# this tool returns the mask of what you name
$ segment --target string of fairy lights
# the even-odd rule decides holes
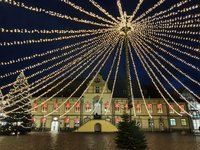
[[[87,67],[79,73],[79,75],[75,78],[69,82],[68,83],[65,87],[69,86],[75,79],[83,73],[81,72],[84,72],[98,57],[94,59],[92,58],[94,58],[94,56],[89,59],[84,63],[83,64],[83,65],[79,66],[76,64],[79,68],[71,73],[67,78],[65,78],[59,82],[54,86],[49,89],[45,92],[43,93],[39,96],[33,99],[32,99],[30,103],[40,98],[45,95],[53,89],[59,85],[64,82],[71,76],[75,73],[79,71],[82,67],[84,67],[85,64]],[[42,89],[46,87],[50,84],[52,84],[52,82],[48,83],[48,84],[43,86],[42,88],[38,89],[32,93],[32,95],[36,93]],[[50,98],[44,102],[37,106],[38,107],[42,105],[50,100],[51,100],[52,97]],[[108,46],[106,45],[100,45],[101,47],[99,48],[106,47]],[[14,110],[14,111],[20,108],[21,107],[19,107]],[[59,79],[58,77],[55,81],[54,79],[54,82]],[[61,91],[65,88],[63,88],[59,91]],[[57,94],[53,94],[56,95],[60,92],[55,93]],[[97,46],[97,50],[96,48],[97,51],[99,50]],[[92,60],[92,59],[94,60],[91,62],[89,61]],[[24,99],[27,98],[29,97],[24,97]],[[92,63],[88,65],[88,67],[87,64],[90,63]],[[61,76],[61,77],[65,75],[64,74],[62,75]],[[93,51],[94,51],[94,49],[90,50]],[[102,51],[100,51],[101,53],[102,55]],[[99,53],[95,54],[97,55]],[[25,104],[28,105],[28,103]],[[13,111],[12,109],[11,113]],[[71,71],[70,69],[69,72]],[[22,105],[21,108],[23,107]],[[86,55],[88,55],[87,53]],[[35,110],[35,107],[34,108]]]
[[[154,62],[150,61],[150,65],[151,63],[154,67],[160,74],[167,82],[175,91],[175,89],[174,87],[169,80],[167,79],[166,78],[160,71],[157,67]],[[152,59],[148,58],[150,57],[146,55],[145,52],[141,51],[142,52],[144,56],[146,56],[147,59],[150,60]],[[168,93],[171,99],[175,102],[174,98],[169,94],[171,93]],[[178,103],[176,103],[179,108],[180,108],[180,104],[179,106]],[[142,48],[146,50],[146,49],[143,45]],[[187,114],[191,116],[191,114],[190,114],[185,111]],[[177,90],[176,92],[181,95]],[[159,83],[161,83],[160,80]],[[197,109],[196,107],[195,109]],[[169,74],[169,71],[168,72]]]
[[[87,36],[89,36],[101,33],[103,31],[95,31],[97,32],[89,33],[81,34],[69,36],[62,36],[54,38],[49,38],[41,39],[37,40],[33,39],[21,41],[5,42],[0,42],[0,46],[6,46],[21,45],[28,44],[43,43],[47,42],[60,41],[69,39],[82,37]]]
[[[183,0],[170,5],[167,9],[156,11],[168,2],[165,0],[158,1],[138,16],[138,13],[145,2],[144,0],[139,0],[134,10],[129,17],[123,9],[122,1],[116,0],[119,13],[119,17],[115,17],[94,0],[88,0],[88,2],[101,12],[98,14],[87,10],[85,6],[83,7],[69,0],[59,0],[61,4],[85,15],[90,19],[77,18],[70,15],[46,9],[39,6],[33,6],[16,0],[0,0],[0,4],[4,3],[13,7],[18,7],[33,13],[44,14],[53,18],[58,18],[63,21],[70,22],[75,22],[80,25],[85,24],[84,26],[88,25],[89,29],[47,29],[12,28],[0,27],[0,33],[18,35],[30,37],[29,35],[42,35],[46,37],[38,39],[33,38],[24,40],[0,41],[0,47],[7,48],[14,46],[31,46],[39,44],[49,43],[66,42],[67,44],[62,47],[46,50],[40,53],[37,50],[33,55],[15,58],[0,62],[0,67],[19,65],[26,62],[27,66],[0,74],[0,80],[5,80],[19,74],[23,76],[27,81],[31,79],[33,80],[29,85],[28,90],[29,94],[25,96],[23,92],[17,96],[24,97],[16,101],[14,95],[28,88],[23,86],[22,89],[12,89],[11,86],[15,86],[16,81],[2,85],[0,89],[0,111],[8,115],[12,113],[21,113],[25,112],[30,113],[37,108],[42,106],[54,98],[54,97],[74,83],[78,78],[88,72],[85,78],[71,94],[57,107],[51,111],[44,114],[44,118],[48,117],[63,107],[93,75],[92,79],[87,87],[67,111],[60,115],[60,118],[65,117],[80,101],[100,72],[106,65],[109,59],[113,59],[110,65],[105,83],[101,91],[98,103],[101,101],[108,83],[114,73],[112,89],[104,115],[108,115],[111,105],[119,71],[120,64],[123,52],[123,46],[127,39],[128,52],[129,60],[127,69],[133,69],[132,73],[128,75],[130,87],[131,100],[133,105],[133,117],[137,118],[135,107],[134,93],[132,84],[135,77],[146,110],[150,119],[154,118],[148,108],[143,90],[136,59],[138,59],[143,68],[160,95],[166,103],[168,107],[174,111],[178,116],[183,116],[183,113],[192,116],[189,112],[182,108],[166,87],[162,82],[163,79],[170,88],[174,91],[189,105],[195,109],[198,110],[192,103],[182,96],[179,90],[168,78],[168,76],[176,80],[179,85],[191,93],[195,98],[200,100],[199,95],[195,92],[171,70],[171,68],[199,87],[200,82],[172,61],[167,60],[165,56],[170,58],[198,73],[200,72],[198,65],[199,61],[199,50],[200,38],[199,40],[200,14],[196,12],[200,6],[199,4],[193,4],[191,0]],[[31,107],[32,104],[46,95],[51,92],[54,92],[51,96],[47,98],[39,104]],[[173,101],[179,109],[183,111],[182,114],[171,106],[165,94]],[[97,107],[94,105],[89,114],[93,115]],[[2,91],[11,87],[10,92],[3,94]],[[15,104],[19,106],[11,110],[5,111],[7,108],[11,108]],[[67,83],[55,92],[53,91],[64,83]],[[25,77],[24,73],[28,74],[32,71],[35,72]],[[69,40],[76,41],[72,44],[68,44]],[[38,97],[31,97],[41,92]],[[12,117],[19,120],[26,116],[18,118]],[[25,110],[24,106],[31,106]],[[35,62],[31,65],[27,62]],[[29,102],[25,101],[29,98]],[[123,31],[127,29],[130,31]],[[41,61],[34,61],[37,59]],[[49,73],[46,75],[42,74]]]
[[[176,77],[167,69],[166,69],[164,65],[160,63],[160,62],[155,56],[150,53],[149,52],[147,49],[148,48],[144,48],[145,51],[151,55],[149,56],[152,56],[157,63],[167,72],[186,89],[189,90],[189,88]],[[182,96],[180,92],[177,90],[176,89],[166,77],[166,76],[162,75],[162,73],[160,71],[153,62],[152,63],[161,75],[162,76],[163,76],[163,77],[174,90],[177,94],[178,93],[179,96],[183,99],[191,106],[195,109],[198,110],[193,104],[189,102],[186,98]],[[192,94],[194,94],[199,100],[199,96],[192,92]],[[149,60],[151,59],[143,52],[144,54],[148,59]],[[148,46],[149,45],[143,44],[145,45],[150,49],[152,48]]]
[[[116,70],[115,71],[113,84],[111,94],[109,99],[108,106],[105,110],[105,115],[107,115],[107,113],[108,113],[111,106],[113,95],[115,88],[116,83],[119,70],[119,67],[121,59],[123,45],[121,43],[120,52],[119,50],[118,60],[116,66]]]
[[[159,83],[163,88],[173,102],[181,109],[183,109],[181,107],[172,96],[164,86],[161,82],[160,79],[158,79],[154,72],[146,60],[144,56],[145,55],[146,57],[145,52],[143,56],[142,53],[139,51],[136,51],[136,54],[137,52],[140,59],[140,61],[146,65],[146,66],[150,71],[153,75],[154,77]],[[193,116],[189,113],[184,109],[183,111],[190,116]],[[152,62],[153,61],[150,61],[153,65],[154,68],[157,68],[156,65],[152,63]],[[165,77],[163,75],[162,73],[162,77]],[[157,71],[160,69],[156,69]],[[144,48],[143,46],[142,48]]]
[[[129,43],[128,45],[129,51],[132,63],[135,74],[139,88],[143,101],[143,102],[145,106],[145,108],[150,118],[152,118],[152,116],[149,111],[147,106],[145,98],[143,92],[141,85],[141,83],[139,79],[138,73],[135,62],[133,56],[133,55],[131,51],[131,47]]]
[[[66,62],[68,61],[66,60],[69,60],[75,56],[72,56],[59,62],[54,64],[53,65],[49,67],[36,72],[33,74],[27,77],[27,79],[30,79],[40,74],[49,70],[62,64]],[[104,36],[107,37],[104,33],[103,35],[102,35],[92,38],[91,39],[82,41],[75,44],[74,44],[64,47],[63,46],[63,50],[65,50],[64,48],[66,48],[67,51],[67,48],[69,48],[73,47],[78,46],[85,43],[85,44],[89,42],[91,42],[91,44],[98,39],[100,39],[104,37]],[[1,89],[3,89],[13,85],[14,83],[13,81],[12,83],[2,86]],[[80,50],[81,50],[81,47],[79,47],[75,49]],[[74,49],[70,52],[69,53],[69,54],[74,51]],[[18,62],[14,60],[12,60],[12,62],[15,61],[16,63]],[[6,64],[8,64],[8,62],[3,63]],[[19,58],[22,59],[24,58]],[[62,48],[60,49],[62,50]]]
[[[68,64],[61,68],[62,70],[61,69],[62,73],[64,70],[65,72],[61,74],[60,70],[57,74],[56,72],[56,75],[59,74],[59,77],[56,77],[57,78],[53,81],[55,82],[66,75],[68,73],[71,71],[73,71],[73,69],[79,66],[79,65],[84,63],[84,59],[82,62],[78,57],[77,62],[77,63],[74,67],[68,68],[70,67],[68,66],[72,64],[69,64]],[[91,48],[91,47],[87,47],[86,50],[83,51],[89,51],[86,54],[85,54],[82,56],[80,57],[87,58],[88,56],[88,60],[92,60],[90,59],[94,58],[94,56],[92,57],[93,54],[94,55],[95,54],[94,51],[96,48],[97,51],[100,46],[93,45],[96,47],[94,49],[94,47]],[[38,79],[35,83],[37,82],[38,84],[34,86],[32,86],[33,84],[30,85],[30,90],[32,90],[46,82],[46,81],[50,79],[48,78],[44,80],[44,78],[42,78],[42,82],[38,82]],[[31,93],[31,95],[33,95],[38,92],[45,88],[49,85],[53,83],[51,82],[49,82],[49,83],[38,89]],[[48,91],[44,93],[40,96],[34,99],[42,98],[40,97],[48,93],[50,91]],[[52,77],[49,78],[55,78],[55,75]],[[92,54],[92,55],[90,55],[88,55],[92,52],[93,52]],[[67,69],[69,68],[69,70],[66,71],[66,69]],[[79,68],[76,71],[76,73],[79,69]],[[90,49],[92,50],[87,50],[89,49],[92,48]],[[18,102],[17,100],[15,103]],[[73,63],[75,63],[74,60]],[[50,92],[52,90],[51,88]],[[60,83],[62,83],[61,81]],[[54,86],[53,88],[55,88]],[[15,92],[17,92],[16,90]],[[12,100],[11,98],[10,100]]]
[[[167,99],[165,97],[161,91],[153,78],[145,65],[140,57],[139,57],[138,53],[136,53],[142,63],[143,66],[146,72],[150,78],[152,82],[158,91],[159,93],[162,97],[166,103],[169,107],[169,108],[173,110],[177,115],[182,116],[182,114],[181,114],[174,109],[169,103]],[[132,48],[133,46],[135,50],[136,48],[137,50],[137,47],[135,43],[131,41]]]
[[[150,53],[153,52],[157,55],[155,56],[159,56],[160,58],[166,62],[164,58],[156,53],[155,52],[150,46],[146,43],[142,41],[142,44],[140,42],[140,45],[145,45],[145,46],[149,48],[150,49],[148,50],[145,48],[146,52],[150,54],[149,55],[153,57],[154,60],[158,62],[159,65],[160,63],[160,65],[164,70],[165,68],[165,72],[166,70],[170,75],[176,79],[176,81],[178,81],[183,87],[189,91],[195,96],[196,96],[196,98],[200,99],[200,97],[189,89],[185,84],[180,81],[177,77],[172,74],[174,73],[172,73],[161,63],[160,62],[152,53]],[[173,66],[172,64],[168,63],[169,64],[175,69],[179,71],[181,74],[181,72],[178,68]],[[174,87],[173,89],[178,92]],[[182,97],[180,93],[179,92],[180,97]],[[150,50],[152,51],[150,52],[149,50]],[[199,84],[197,81],[198,85],[199,85]],[[140,39],[139,41],[141,41]],[[170,83],[169,81],[168,83]],[[184,97],[183,99],[185,99]]]
[[[0,76],[0,78],[3,78],[8,77],[12,75],[14,75],[23,71],[24,73],[24,71],[32,69],[40,66],[52,61],[54,61],[61,58],[66,56],[67,54],[68,56],[68,52],[65,53],[64,53],[61,55],[52,57],[51,59],[48,59],[33,65],[31,65],[22,69],[17,70],[13,72],[10,72]],[[63,49],[67,48],[65,47],[63,48],[61,49]],[[59,48],[56,50],[61,50]]]
[[[100,66],[98,70],[97,70],[95,75],[88,86],[81,95],[78,99],[69,110],[60,116],[60,118],[67,114],[80,100],[84,94],[88,89],[96,78],[100,71],[103,67],[107,61],[114,49],[119,39],[117,37],[108,49],[107,53],[104,53],[103,57],[100,60],[88,75],[79,86],[62,104],[60,104],[60,106],[53,111],[44,116],[45,117],[49,116],[50,115],[60,108],[61,107],[67,102],[68,102],[71,97],[76,93],[74,92],[77,92],[80,87],[85,83],[90,76],[96,69],[100,64]],[[105,57],[105,61],[104,59]],[[107,50],[107,47],[106,48]]]
[[[117,56],[120,50],[120,44],[119,44],[117,48],[117,50],[115,54],[114,58],[112,62],[112,64],[109,71],[106,81],[103,87],[103,89],[101,93],[98,101],[97,102],[97,103],[101,103],[100,102],[102,99],[104,93],[108,84],[108,82],[112,73],[115,63],[115,62],[117,58]],[[97,108],[97,106],[96,106],[92,109],[94,110],[91,110],[90,114],[92,115],[95,111]],[[123,42],[122,41],[120,42],[121,44],[121,46]]]
[[[98,57],[94,59],[93,58],[93,57],[89,59],[94,60],[92,62],[92,63],[87,66],[87,65],[90,60],[85,63],[82,65],[86,65],[84,69],[84,70],[81,71],[78,75],[77,77],[72,80],[65,85],[65,87],[64,87],[57,92],[52,96],[36,107],[34,107],[34,109],[38,107],[41,106],[50,100],[56,95],[60,92],[65,88],[71,84],[72,82],[76,80],[76,78],[82,74],[86,69],[88,69],[91,64],[94,63],[94,62],[99,56]],[[66,78],[64,79],[51,88],[46,91],[46,92],[39,96],[31,100],[32,102],[38,99],[39,98],[40,98],[49,92],[60,84],[64,82],[66,82],[64,81],[68,79]],[[11,112],[23,107],[24,106],[21,106],[17,108],[11,111]],[[70,75],[70,76],[74,74],[74,73],[73,71]],[[33,108],[29,110],[26,111],[29,111],[33,110]],[[27,98],[29,97],[25,97],[23,98]],[[28,105],[28,103],[25,104]],[[101,54],[103,53],[102,51]],[[80,66],[83,67],[85,66]],[[77,69],[76,71],[78,71]]]

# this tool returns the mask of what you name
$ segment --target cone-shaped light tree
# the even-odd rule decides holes
[[[117,132],[116,143],[119,148],[135,150],[143,150],[147,148],[147,145],[145,137],[143,131],[142,132],[139,126],[138,127],[136,121],[131,121],[129,120],[130,118],[128,114],[124,114],[122,117],[122,121],[119,124],[118,129],[119,131]]]
[[[25,76],[23,72],[21,72],[17,78],[13,86],[13,89],[10,90],[9,97],[9,102],[8,106],[10,106],[5,109],[5,112],[10,112],[6,115],[10,118],[9,121],[11,120],[12,124],[12,132],[16,134],[26,134],[26,133],[31,131],[32,121],[32,116],[30,111],[28,111],[31,107],[30,100],[29,89],[29,85]]]

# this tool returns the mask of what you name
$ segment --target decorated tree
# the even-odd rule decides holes
[[[128,149],[137,150],[141,150],[146,149],[147,145],[145,137],[143,131],[140,130],[140,127],[137,126],[136,121],[129,121],[129,116],[128,114],[124,114],[122,117],[122,121],[119,123],[117,135],[116,140],[117,145],[119,148]]]
[[[5,115],[3,107],[6,106],[6,101],[0,89],[0,134],[2,134],[6,135],[11,134],[12,130],[12,122],[11,118],[10,118]]]
[[[10,90],[9,97],[9,102],[8,107],[4,110],[9,113],[7,114],[10,119],[9,119],[12,123],[12,132],[16,134],[26,134],[26,133],[31,131],[32,121],[32,116],[30,110],[29,110],[31,107],[29,91],[29,85],[25,76],[23,72],[21,72],[17,78],[13,86],[14,88]]]

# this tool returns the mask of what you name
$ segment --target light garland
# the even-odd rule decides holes
[[[36,54],[29,56],[24,57],[15,59],[16,60],[12,60],[5,62],[1,62],[0,65],[1,66],[9,65],[12,64],[25,61],[27,60],[31,60],[32,59],[41,57],[55,53],[61,51],[63,51],[76,46],[81,45],[81,44],[90,42],[98,38],[96,37],[86,40],[73,44],[59,48],[53,49],[54,50],[49,50],[46,52],[40,54]],[[103,35],[105,35],[104,33]],[[101,35],[100,37],[102,37]]]
[[[168,48],[174,49],[173,50],[185,55],[188,57],[190,57],[194,59],[199,60],[200,58],[197,56],[193,54],[185,52],[184,50],[184,52],[179,49],[172,46],[170,46],[173,44],[173,45],[182,47],[184,45],[181,45],[178,43],[164,39],[164,38],[155,37],[154,35],[160,35],[156,33],[151,33],[148,35],[152,38],[154,38],[154,39],[159,41],[160,45],[162,45]],[[191,50],[196,51],[196,49],[192,47],[190,47],[186,45],[183,47],[186,48],[186,47],[190,49]],[[165,30],[162,31],[165,32]],[[170,43],[168,44],[167,44],[166,43]],[[162,42],[166,42],[164,43]],[[171,44],[171,45],[170,45],[169,44]]]
[[[190,94],[192,94],[199,99],[200,99],[200,97],[193,92],[184,84],[175,76],[162,64],[161,63],[154,55],[150,52],[149,51],[146,47],[145,50],[144,48],[145,52],[143,50],[142,52],[148,59],[149,60],[150,60],[149,56],[145,53],[147,52],[163,69],[168,73],[177,81],[186,89],[192,93]],[[157,67],[157,65],[155,65],[151,60],[151,62],[156,69],[167,82],[174,90],[174,91],[178,93],[178,95],[182,98],[191,106],[197,110],[198,110],[195,106],[182,96],[178,91],[171,83],[162,73]],[[153,51],[153,50],[150,46],[143,42],[144,46],[147,47]],[[138,42],[141,44],[143,43]]]
[[[119,21],[117,20],[111,15],[103,8],[96,2],[93,0],[87,0],[92,4],[105,15],[113,20],[114,22],[119,23]]]
[[[144,53],[142,49],[140,54],[140,52],[139,51],[140,55],[145,63],[148,67],[150,71],[151,71],[154,76],[156,76],[154,72],[151,68],[148,63],[143,56],[144,55],[145,55],[148,60],[149,60],[150,64],[152,64],[152,65],[157,71],[173,89],[178,93],[179,93],[176,89],[171,83],[163,74],[158,68],[155,64],[149,57],[150,56],[147,56],[145,52]],[[167,90],[160,81],[157,77],[155,77],[159,80],[157,80],[160,84],[165,90],[168,95],[179,108],[181,109],[180,105],[176,102],[176,101]],[[184,111],[185,113],[192,117],[192,115],[185,110]],[[143,49],[147,49],[143,46],[142,45]],[[143,55],[142,54],[143,52]]]
[[[0,28],[0,32],[3,33],[13,33],[28,34],[71,34],[86,33],[92,33],[96,32],[94,33],[102,32],[100,33],[105,32],[107,32],[113,30],[113,28],[109,28],[97,29],[91,29],[85,30],[87,29],[81,30],[50,30],[42,29],[44,30],[32,29],[33,30],[26,29],[22,29],[18,28],[12,29],[4,28]]]
[[[55,38],[49,38],[34,40],[36,39],[25,40],[21,41],[5,42],[0,42],[0,46],[9,46],[18,45],[33,44],[43,43],[56,41],[60,41],[69,39],[82,37],[94,35],[101,33],[98,31],[97,32],[91,33],[82,34],[67,36],[62,36]],[[103,32],[105,32],[104,30]]]
[[[160,50],[172,57],[179,61],[192,68],[199,72],[200,72],[200,69],[192,64],[178,57],[166,50],[162,48],[160,48]],[[150,38],[146,36],[144,37],[148,38],[151,42],[152,43],[158,43],[158,44],[161,42],[152,38]]]
[[[65,88],[68,86],[74,81],[86,70],[101,56],[98,56],[94,59],[93,60],[89,65],[86,64],[90,61],[89,60],[81,66],[82,68],[85,64],[86,66],[81,72],[80,71],[78,75],[69,82],[68,83],[67,85],[66,85],[57,92],[52,96],[40,104],[33,108],[27,111],[30,111],[40,106],[42,106],[42,105],[50,100],[56,95],[60,92]],[[68,79],[68,77],[72,75],[79,70],[75,70],[77,71],[72,72],[69,76],[61,81],[54,86],[49,89],[44,93],[38,97],[32,100],[30,101],[32,101],[36,100],[52,90],[53,89],[62,83],[66,80]],[[105,49],[108,47],[106,46],[107,47],[103,49]],[[102,51],[101,54],[103,53]],[[14,110],[16,110],[15,108]]]
[[[138,17],[134,20],[132,21],[134,22],[139,21],[139,20],[147,15],[152,11],[158,7],[166,1],[164,0],[159,0],[154,6],[150,8],[144,13]]]
[[[109,72],[105,83],[102,91],[100,95],[99,99],[97,103],[100,103],[101,100],[105,91],[107,85],[109,80],[114,67],[116,59],[117,59],[117,56],[120,50],[119,46],[120,48],[120,43],[123,43],[122,42],[121,40],[120,42],[118,45],[117,50],[115,54],[114,58],[112,62],[112,64],[109,70]],[[95,106],[93,110],[92,110],[90,114],[93,114],[94,112],[97,108],[97,106]]]
[[[29,66],[22,69],[17,70],[14,72],[10,72],[0,76],[0,80],[2,78],[8,77],[12,75],[14,75],[18,73],[23,71],[24,73],[24,71],[32,69],[40,66],[45,64],[49,62],[51,62],[58,59],[68,55],[68,53],[64,53],[58,56],[54,56],[53,58],[48,59],[36,64],[32,65]]]
[[[49,92],[56,87],[62,83],[66,80],[67,80],[67,78],[61,81],[56,85],[54,86],[50,89],[41,95],[34,99],[35,100],[36,100]],[[53,83],[51,82],[47,83],[49,84],[43,86],[42,88],[38,89],[32,93],[30,94],[32,95],[47,87],[49,85]],[[54,82],[58,80],[66,74],[72,70],[72,68],[70,69],[66,72],[54,80]],[[97,47],[98,49],[98,45],[96,48],[95,45],[93,49],[92,49],[82,57],[89,55],[88,54],[94,51],[94,49],[97,49],[98,51]],[[80,67],[75,71],[70,74],[72,75],[77,72],[78,72],[79,69],[80,71]],[[45,80],[41,82],[40,81],[39,85],[36,86],[36,87],[44,83],[45,81]],[[94,57],[96,56],[94,56],[90,58],[89,56],[90,60],[89,58],[86,63],[87,63]],[[78,64],[75,65],[77,66],[82,63],[78,63]],[[101,44],[99,47],[103,47],[105,46],[101,46]],[[87,50],[86,48],[85,52]],[[73,64],[75,64],[74,61]],[[78,58],[77,60],[79,60]],[[65,69],[67,69],[66,67]],[[82,66],[81,67],[82,69]]]
[[[77,5],[73,3],[68,0],[60,0],[63,2],[69,5],[75,9],[92,17],[96,18],[100,20],[108,23],[114,25],[115,25],[117,24],[111,21],[101,17],[97,15],[92,12],[89,12],[82,8],[83,7],[77,6]]]
[[[193,92],[184,84],[175,76],[166,68],[165,67],[162,63],[161,65],[161,63],[152,53],[151,54],[147,48],[144,48],[145,51],[151,56],[152,56],[155,61],[168,73],[177,81],[186,89],[192,93],[196,98],[200,99],[200,97]],[[194,108],[197,109],[198,108],[195,108],[196,107],[192,105],[189,101],[184,98],[183,97],[177,89],[176,91],[176,89],[171,83],[160,71],[157,67],[157,65],[155,65],[151,60],[151,62],[156,69],[167,82],[179,95],[180,96],[190,105]],[[143,42],[144,45],[150,49],[152,50],[150,51],[154,51],[150,46]],[[149,56],[144,52],[142,51],[144,55],[149,59],[147,60],[150,60]],[[139,42],[141,45],[143,44]],[[139,41],[141,41],[140,39]]]
[[[143,92],[139,78],[137,70],[134,59],[133,58],[132,52],[131,51],[131,47],[129,43],[128,44],[129,52],[132,63],[136,78],[139,88],[143,101],[144,104],[147,112],[150,118],[152,118],[152,116],[149,111],[147,107],[146,101],[144,96]]]
[[[165,15],[159,16],[161,17],[156,17],[152,19],[149,18],[147,19],[151,21],[149,22],[155,21],[153,22],[157,21],[162,20],[165,18],[171,17],[177,15],[181,13],[185,13],[190,11],[193,10],[198,9],[200,7],[197,3],[196,5],[191,6],[187,8],[183,8],[182,10],[177,10],[176,12],[172,12]]]
[[[169,103],[168,101],[160,90],[158,86],[157,85],[149,72],[146,67],[142,59],[138,53],[140,51],[136,48],[138,47],[134,44],[134,40],[132,38],[131,40],[131,44],[134,48],[137,55],[139,59],[142,64],[142,65],[144,68],[146,72],[150,78],[152,82],[153,83],[157,90],[160,94],[166,103],[177,115],[182,116],[182,114],[178,113]],[[156,79],[156,76],[155,77]]]
[[[23,3],[19,2],[15,0],[0,0],[0,2],[2,2],[12,5],[19,7],[35,12],[48,14],[48,15],[59,18],[68,20],[77,22],[82,23],[93,25],[105,27],[113,27],[113,26],[108,24],[98,23],[93,21],[89,21],[84,19],[80,19],[75,17],[70,17],[72,16],[65,15],[52,11],[45,10],[44,8],[43,8],[28,6]]]
[[[139,0],[139,2],[136,7],[132,14],[128,20],[128,23],[132,22],[133,19],[140,8],[140,7],[144,1],[145,0]]]
[[[118,60],[115,72],[114,76],[113,87],[112,85],[112,90],[109,100],[107,109],[105,111],[105,115],[107,115],[109,108],[110,110],[111,103],[113,96],[113,95],[115,88],[117,78],[119,70],[119,66],[120,64],[122,51],[123,43],[121,43],[121,45],[119,53]]]
[[[66,62],[68,59],[65,59],[61,61],[52,65],[49,67],[41,70],[33,74],[26,78],[28,79],[32,78],[40,74],[53,68],[56,67],[61,64]],[[78,46],[78,45],[87,43],[93,41],[97,41],[95,40],[100,39],[104,37],[104,36],[107,37],[104,33],[103,35],[99,36],[86,40],[79,42],[68,46],[71,47]],[[11,83],[3,86],[0,88],[3,89],[7,87],[12,86],[14,82]],[[76,51],[74,50],[70,51],[72,52],[68,52],[70,53]],[[76,49],[79,50],[80,50],[80,48]],[[63,48],[65,48],[64,46]]]
[[[87,80],[95,70],[96,69],[99,64],[100,66],[101,61],[103,61],[104,57],[105,59],[105,60],[104,61],[101,65],[100,67],[93,78],[90,82],[86,89],[84,91],[78,99],[71,107],[69,110],[61,115],[60,114],[60,118],[61,118],[65,115],[70,112],[73,107],[78,103],[84,94],[88,89],[96,78],[100,71],[107,61],[114,49],[114,45],[112,49],[112,47],[108,49],[110,50],[108,50],[109,52],[110,53],[105,53],[102,59],[101,59],[95,67],[96,68],[93,68],[91,72],[90,72],[86,78],[82,83],[76,90],[80,88]],[[68,99],[64,101],[59,107],[63,107],[61,106],[64,105],[72,96],[76,91],[72,93],[69,98],[66,98]],[[51,115],[53,112],[52,110],[52,112],[46,115],[47,116]],[[107,56],[106,59],[105,57],[106,55],[105,54],[106,54],[108,55]],[[117,44],[116,42],[115,44]]]
[[[164,20],[157,21],[155,22],[150,22],[153,24],[162,26],[165,25],[171,25],[171,24],[175,25],[184,23],[187,24],[196,22],[200,22],[199,21],[200,14],[189,14],[189,15],[177,17]]]
[[[152,52],[157,55],[157,57],[161,58],[164,62],[165,60],[165,63],[169,64],[171,67],[183,75],[189,79],[193,82],[200,86],[200,83],[192,78],[187,74],[185,73],[181,70],[165,59],[163,56],[159,55],[159,53],[152,49],[151,48],[151,52]],[[143,40],[154,45],[156,48],[161,49],[163,49],[157,45],[153,43],[149,40],[147,38],[143,38]],[[190,91],[190,92],[194,93],[191,91]]]

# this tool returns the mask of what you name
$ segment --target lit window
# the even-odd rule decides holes
[[[148,120],[148,124],[151,129],[154,125],[154,122],[152,118],[149,118]]]
[[[56,110],[59,106],[60,105],[56,102],[55,104],[54,102],[53,108],[55,111],[53,112],[58,112],[58,110]]]
[[[96,89],[96,93],[100,93],[100,89],[97,85]]]
[[[45,119],[44,117],[40,119],[41,124],[42,123],[45,123],[46,121],[46,117]]]
[[[172,118],[171,120],[170,118],[170,125],[172,126],[176,126],[176,119]]]
[[[136,113],[141,113],[141,104],[136,104]]]
[[[75,124],[74,125],[75,127],[79,127],[80,123],[80,118],[75,118],[74,122]]]
[[[65,108],[65,112],[69,111],[69,110],[71,106],[71,104],[70,103],[66,103]]]
[[[186,119],[181,119],[181,125],[183,126],[187,126],[187,124]]]
[[[34,124],[36,120],[33,116],[32,119],[32,123]]]
[[[126,110],[124,110],[127,114],[129,109],[128,108],[128,103],[127,102],[124,106],[124,109]]]
[[[152,104],[147,104],[147,106],[149,113],[153,113]]]
[[[86,112],[90,112],[91,111],[91,107],[90,103],[87,102],[85,105],[85,110]]]
[[[116,118],[115,119],[115,124],[117,124],[122,120],[118,117]]]
[[[174,107],[171,103],[171,105],[169,105],[169,112],[170,114],[174,114]]]
[[[69,123],[70,125],[70,120],[67,116],[65,119],[64,117],[64,125],[67,129],[68,128],[70,127]]]
[[[46,103],[45,102],[42,106],[42,112],[47,112],[48,108],[48,104]]]
[[[120,105],[121,104],[117,103],[115,105],[115,112],[120,112]]]
[[[75,106],[75,112],[80,112],[80,103],[77,103]]]
[[[180,113],[185,113],[185,108],[183,107],[185,107],[182,103],[180,106]]]
[[[105,112],[110,112],[109,107],[109,103],[108,101],[105,105]]]
[[[157,113],[163,113],[162,104],[157,104]]]
[[[38,106],[38,105],[35,101],[32,105],[32,109],[33,107],[32,112],[37,112],[37,108],[34,108]]]

